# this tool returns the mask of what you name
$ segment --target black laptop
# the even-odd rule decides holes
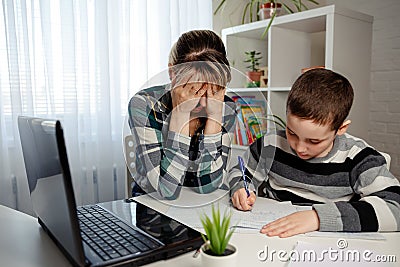
[[[138,203],[128,203],[123,200],[84,206],[76,207],[75,199],[61,121],[54,120],[19,116],[18,124],[26,170],[33,208],[41,225],[74,266],[138,266],[163,259],[167,259],[198,248],[203,243],[200,233],[150,208]]]

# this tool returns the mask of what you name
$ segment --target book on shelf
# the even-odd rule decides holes
[[[236,126],[234,143],[241,145],[249,145],[262,136],[267,132],[267,128],[268,126],[266,118],[265,120],[266,112],[266,102],[262,100],[256,99],[255,96],[236,96],[232,99],[237,103],[237,116],[238,118]]]
[[[248,140],[245,126],[243,122],[243,118],[241,110],[239,109],[237,113],[237,117],[235,134],[235,138],[236,144],[243,145],[248,145]]]

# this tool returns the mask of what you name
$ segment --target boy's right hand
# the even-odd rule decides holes
[[[247,211],[252,209],[253,204],[255,203],[256,197],[255,193],[254,192],[250,192],[250,196],[248,198],[247,195],[245,188],[241,188],[234,193],[231,199],[234,206],[235,207],[239,210]]]

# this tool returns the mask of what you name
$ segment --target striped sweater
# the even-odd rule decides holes
[[[378,152],[362,140],[347,134],[336,137],[333,148],[325,157],[306,160],[300,159],[290,147],[283,130],[275,134],[269,134],[255,141],[245,152],[246,173],[253,183],[253,189],[258,188],[258,195],[282,201],[291,201],[295,203],[311,203],[320,220],[320,231],[400,231],[400,183],[388,170],[385,158]],[[243,187],[239,167],[235,166],[229,173],[229,181],[232,195],[235,191]]]

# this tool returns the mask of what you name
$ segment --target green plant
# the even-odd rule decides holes
[[[202,235],[204,242],[209,241],[209,249],[213,254],[218,256],[223,255],[225,251],[229,241],[233,233],[233,229],[229,230],[230,226],[230,222],[232,214],[227,210],[221,215],[219,208],[215,208],[213,203],[212,208],[212,216],[211,218],[204,213],[201,217],[201,222],[205,231],[206,235]]]
[[[262,54],[260,53],[262,52],[258,52],[253,50],[254,51],[246,51],[245,54],[247,58],[244,62],[246,63],[250,63],[250,65],[246,67],[251,71],[255,72],[259,70],[258,68],[260,64],[259,61],[262,57],[258,55]]]
[[[250,23],[259,19],[254,19],[254,17],[258,15],[257,14],[259,10],[259,5],[266,1],[258,0],[245,0],[245,1],[242,14],[242,18],[241,23],[244,24],[246,19],[246,14]],[[221,0],[218,5],[214,12],[215,16],[219,11],[223,10],[224,7],[227,1],[228,0]]]
[[[286,123],[280,116],[273,114],[268,114],[266,118],[266,120],[270,121],[277,125],[283,129],[286,129]]]
[[[260,5],[264,3],[281,3],[286,12],[290,14],[297,12],[301,12],[301,11],[310,9],[303,2],[308,2],[316,5],[320,5],[317,1],[313,0],[288,0],[284,1],[274,0],[243,0],[244,4],[242,14],[242,21],[241,19],[242,24],[246,23],[246,17],[248,18],[248,22],[251,22],[259,20],[257,14],[260,9]],[[261,37],[265,37],[271,26],[273,21],[276,16],[276,12],[274,12],[271,17],[270,20]],[[220,0],[218,5],[214,12],[214,15],[219,14],[217,13],[223,9],[228,0]]]

